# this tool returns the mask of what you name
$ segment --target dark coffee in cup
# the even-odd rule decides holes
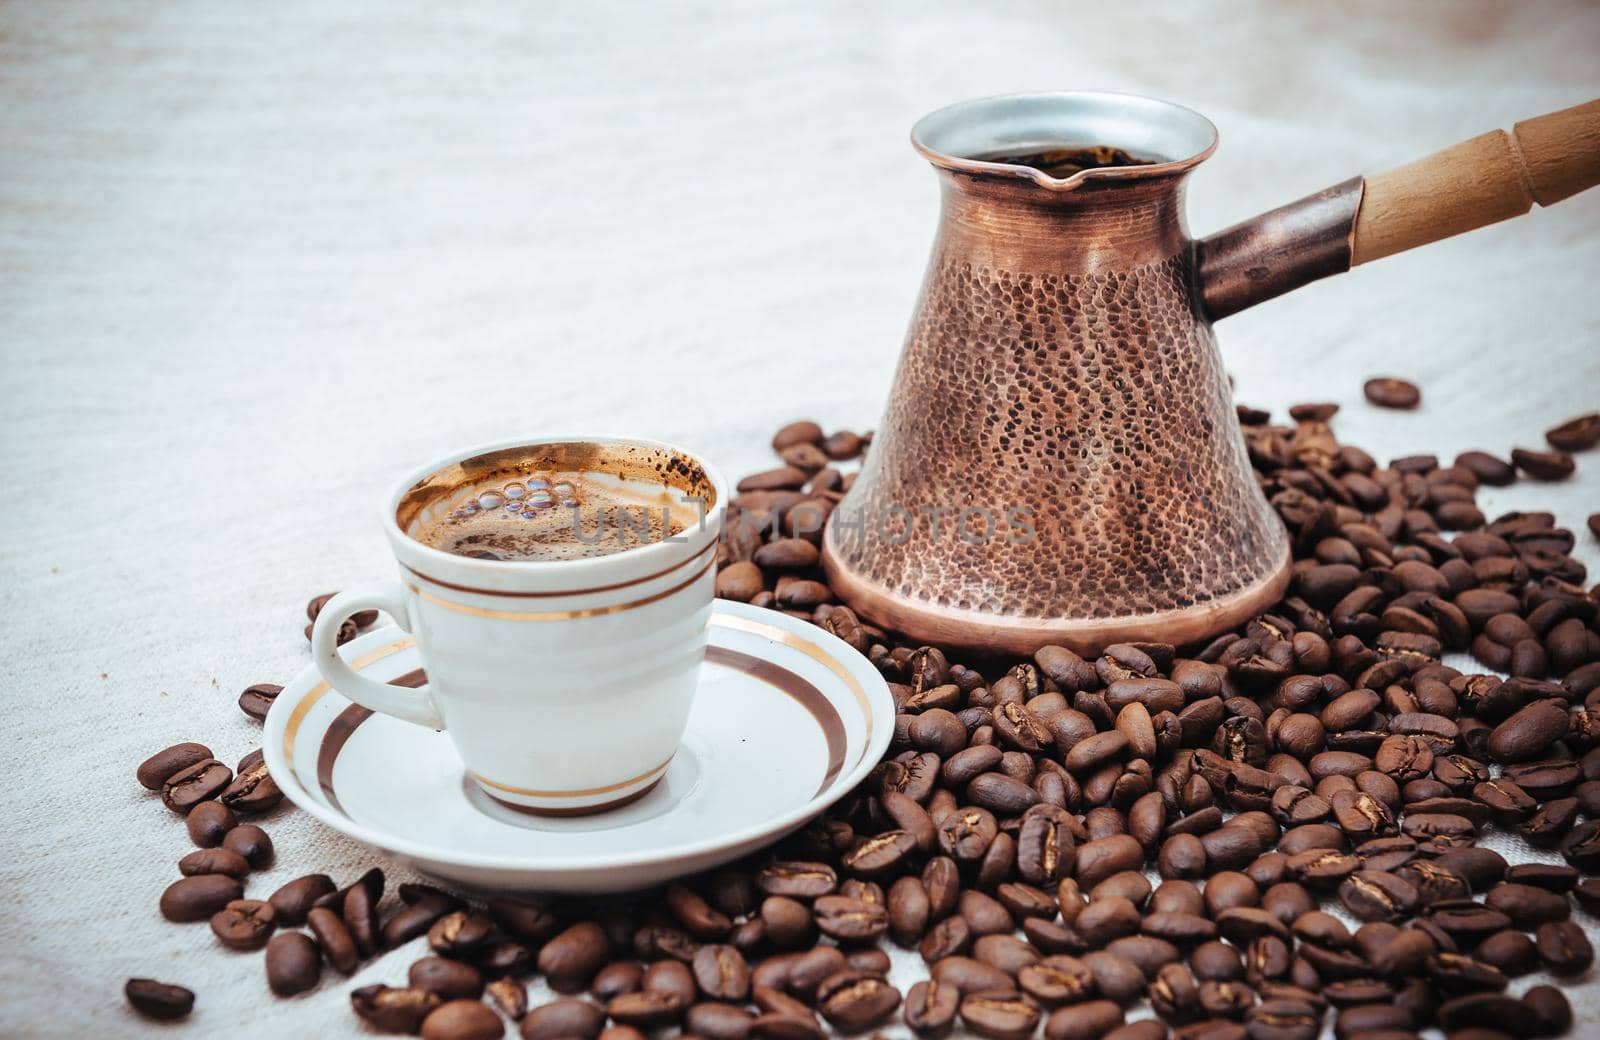
[[[455,555],[505,561],[560,561],[599,557],[677,538],[700,520],[709,505],[710,485],[696,464],[651,447],[610,444],[564,443],[503,451],[463,461],[421,481],[401,503],[397,519],[408,536],[428,546]]]

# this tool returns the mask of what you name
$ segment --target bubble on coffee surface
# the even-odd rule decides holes
[[[501,560],[565,560],[597,557],[657,542],[680,534],[699,518],[695,503],[675,488],[604,474],[537,473],[489,478],[460,489],[444,516],[416,533],[419,540],[431,547],[462,556]]]

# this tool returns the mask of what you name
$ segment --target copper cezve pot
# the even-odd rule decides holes
[[[1350,267],[1554,203],[1600,181],[1600,100],[1495,131],[1385,174],[1351,180],[1198,241],[1184,229],[1185,179],[1217,147],[1216,127],[1190,109],[1144,97],[1099,93],[1045,93],[972,100],[941,109],[915,124],[912,143],[937,169],[942,185],[941,222],[887,408],[861,473],[829,520],[823,563],[833,587],[866,619],[922,642],[1019,655],[1053,643],[1089,653],[1121,641],[1189,642],[1215,634],[1273,606],[1289,585],[1291,556],[1287,535],[1254,480],[1211,325],[1235,312]],[[1036,168],[974,158],[1104,145],[1150,161],[1053,177]]]

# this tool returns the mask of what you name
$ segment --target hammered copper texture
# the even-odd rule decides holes
[[[892,394],[867,464],[834,519],[836,525],[863,510],[865,537],[840,527],[829,533],[834,563],[894,597],[936,610],[976,611],[1019,619],[1092,619],[1140,616],[1195,607],[1268,583],[1283,563],[1283,529],[1254,484],[1216,344],[1194,301],[1192,247],[1180,227],[1181,183],[1133,193],[1143,216],[1118,210],[1121,191],[1095,192],[976,225],[968,207],[966,178],[951,177],[947,186],[945,219],[906,343]],[[948,511],[936,536],[927,510],[990,509],[1000,530],[985,541],[963,539]],[[1026,542],[1008,540],[1004,516],[1011,507],[1030,510],[1035,535]],[[1114,230],[1083,239],[1101,209]],[[1024,257],[1026,271],[983,262],[994,257]],[[1031,220],[1022,242],[992,242]],[[879,537],[876,519],[887,515],[889,537]],[[1116,265],[1125,252],[1150,262]],[[1054,251],[1035,248],[1062,231]],[[974,513],[968,534],[984,528]],[[1119,253],[1119,240],[1141,245]]]

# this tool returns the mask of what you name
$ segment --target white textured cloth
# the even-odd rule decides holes
[[[287,680],[307,661],[300,609],[312,594],[391,575],[392,565],[376,526],[378,494],[404,468],[459,446],[530,432],[625,431],[694,445],[734,475],[770,464],[764,445],[778,422],[803,415],[860,429],[876,423],[934,229],[935,179],[905,141],[916,116],[963,96],[1081,86],[1153,94],[1194,105],[1222,128],[1222,148],[1193,178],[1191,227],[1204,233],[1356,174],[1383,169],[1496,126],[1586,100],[1595,92],[1600,13],[1592,4],[1070,4],[587,5],[555,13],[535,4],[179,0],[161,5],[53,1],[0,7],[0,460],[9,500],[0,523],[0,597],[6,625],[0,675],[9,732],[0,823],[0,1034],[125,1036],[140,1029],[119,994],[127,975],[150,975],[198,990],[198,1011],[171,1035],[211,1035],[242,1024],[251,1037],[365,1035],[347,1009],[350,984],[401,980],[416,948],[393,952],[294,1001],[267,996],[259,956],[221,950],[204,925],[167,925],[154,907],[188,844],[181,824],[133,782],[134,765],[168,743],[198,738],[230,762],[256,746],[258,729],[233,704],[248,683]],[[1600,404],[1600,192],[1520,220],[1364,268],[1224,322],[1218,330],[1241,400],[1278,409],[1301,399],[1343,402],[1336,431],[1378,455],[1535,445],[1552,421]],[[250,881],[251,896],[313,869],[346,881],[378,858],[286,806],[267,818],[279,864]],[[1572,528],[1600,505],[1600,456],[1588,455],[1574,481],[1485,492],[1486,510],[1551,508]],[[1361,380],[1382,372],[1415,379],[1426,395],[1417,413],[1382,412],[1360,402]],[[1587,982],[1570,991],[1592,1024],[1600,1002]],[[1595,542],[1580,532],[1580,555],[1600,578]]]

